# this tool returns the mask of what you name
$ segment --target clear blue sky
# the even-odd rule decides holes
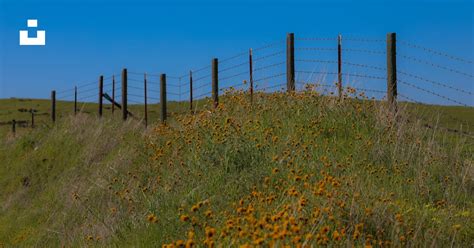
[[[335,37],[340,33],[345,37],[365,37],[384,40],[386,32],[397,32],[398,39],[408,41],[474,61],[474,36],[473,1],[418,1],[265,1],[261,0],[231,1],[204,1],[86,0],[46,0],[42,1],[22,0],[0,0],[0,98],[15,97],[48,98],[52,89],[61,90],[71,88],[76,84],[94,81],[100,74],[109,75],[120,72],[121,68],[126,67],[131,71],[180,75],[192,69],[208,65],[212,57],[224,58],[246,50],[251,47],[258,47],[276,41],[283,41],[287,32],[294,32],[296,37]],[[400,61],[399,67],[404,70],[472,92],[474,88],[473,78],[450,72]],[[47,31],[47,45],[43,47],[26,47],[18,45],[18,30],[26,28],[26,21],[29,17],[39,19],[39,28]],[[421,58],[454,68],[470,75],[474,74],[473,65],[440,58],[434,58],[420,50],[400,47],[404,54]],[[474,106],[473,96],[437,87],[422,81],[410,80],[421,86]],[[404,94],[421,101],[443,104],[454,103],[400,85]],[[385,67],[383,57],[373,61],[362,54],[356,62]],[[384,50],[384,44],[367,44],[365,48]],[[357,86],[366,86],[364,79],[351,80]],[[376,89],[384,89],[385,83],[380,81]],[[323,58],[311,55],[305,58]],[[306,46],[320,46],[320,44],[309,44]],[[328,71],[335,71],[324,67]]]

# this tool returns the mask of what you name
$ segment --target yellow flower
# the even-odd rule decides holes
[[[156,223],[158,220],[157,216],[154,214],[150,214],[147,216],[147,220],[151,223]]]
[[[185,222],[189,220],[189,216],[185,215],[181,215],[180,218],[181,221]]]
[[[208,239],[212,238],[215,234],[216,232],[215,228],[210,227],[206,227],[205,230],[205,234],[207,239]]]

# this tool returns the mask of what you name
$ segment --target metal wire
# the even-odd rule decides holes
[[[402,55],[398,55],[399,57],[415,62],[422,64],[428,65],[433,67],[441,69],[454,73],[472,78],[474,77],[473,75],[463,72],[450,68],[437,64],[427,61],[419,59],[414,57]]]
[[[206,78],[211,77],[211,74],[208,74],[208,75],[197,78],[194,80],[193,81],[193,82],[197,82],[201,80]]]
[[[437,93],[420,87],[408,82],[401,80],[398,79],[397,81],[403,84],[419,90],[444,99],[457,104],[467,107],[469,107],[469,105],[463,103],[448,97],[441,95]]]
[[[384,54],[387,52],[383,51],[374,50],[362,49],[354,49],[342,48],[342,51],[353,52],[357,52],[371,54]]]
[[[252,71],[256,72],[258,71],[267,69],[278,66],[279,65],[285,64],[287,62],[285,61],[282,62],[273,64],[265,66],[258,68],[256,68]]]
[[[403,45],[425,51],[426,52],[430,53],[450,59],[466,63],[471,64],[473,64],[474,62],[470,60],[459,57],[453,55],[447,54],[447,53],[435,50],[415,44],[406,41],[400,40],[398,40],[399,43]]]
[[[337,51],[337,48],[331,48],[315,47],[296,47],[295,50],[310,51]]]
[[[363,64],[354,63],[348,62],[340,62],[343,64],[351,66],[361,67],[365,68],[374,69],[382,71],[386,71],[386,68],[374,66]],[[299,62],[318,63],[332,63],[337,64],[338,62],[339,61],[331,60],[325,60],[307,59],[296,59],[295,61]]]
[[[276,52],[271,54],[265,55],[261,57],[256,57],[252,60],[255,61],[253,62],[258,61],[270,58],[271,57],[273,57],[284,53],[284,51],[278,51],[280,52]]]
[[[386,79],[386,77],[375,76],[371,75],[357,74],[345,73],[341,73],[342,75],[347,76],[357,77],[373,79]],[[335,72],[331,72],[317,71],[295,71],[299,73],[312,74],[323,74],[336,75],[339,73]]]
[[[281,41],[281,40],[279,41],[275,41],[277,42],[270,43],[266,45],[252,49],[254,51],[259,51],[267,49],[281,44],[285,42],[286,41]]]
[[[344,37],[343,35],[342,40],[345,41],[352,41],[359,42],[376,43],[385,42],[385,40],[381,39],[375,39],[359,37]]]
[[[470,95],[474,95],[474,93],[472,92],[461,89],[442,83],[428,79],[403,71],[397,70],[397,73],[404,75],[427,82],[432,83],[430,84],[437,85],[443,87],[448,88],[452,90],[456,91]]]
[[[244,75],[249,73],[248,69],[247,71],[238,73],[230,76],[224,77],[219,79],[220,81],[229,79],[234,78],[239,76]]]
[[[225,63],[227,62],[243,56],[246,55],[250,54],[249,53],[247,50],[246,52],[242,52],[227,58],[220,60],[219,63]]]
[[[258,82],[274,78],[279,77],[287,74],[285,73],[279,73],[281,74],[277,74],[275,75],[266,77],[254,80],[254,82]]]
[[[295,37],[295,40],[306,41],[332,41],[337,40],[337,37]]]
[[[220,73],[230,70],[241,67],[241,66],[248,65],[249,63],[248,61],[240,64],[239,64],[228,67],[218,71]]]

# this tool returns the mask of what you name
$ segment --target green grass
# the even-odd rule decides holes
[[[89,114],[67,117],[67,103],[61,104],[62,115],[55,126],[48,124],[48,115],[43,115],[45,124],[33,129],[24,129],[14,137],[7,135],[0,143],[0,234],[0,245],[26,247],[89,246],[116,246],[153,247],[168,243],[191,240],[201,246],[213,242],[224,246],[257,245],[261,237],[264,244],[289,245],[306,244],[335,246],[377,244],[397,246],[471,246],[474,237],[473,170],[472,139],[443,129],[423,127],[427,123],[439,123],[433,127],[460,128],[452,119],[430,113],[448,112],[463,121],[463,126],[473,124],[473,108],[465,108],[400,104],[400,114],[395,122],[380,102],[361,100],[346,100],[341,103],[332,98],[320,96],[308,92],[301,94],[257,94],[253,107],[249,105],[248,97],[239,94],[222,97],[219,109],[213,110],[203,103],[195,115],[177,114],[188,110],[171,103],[171,119],[167,126],[156,123],[146,130],[139,121],[131,119],[123,124],[119,116],[99,118]],[[21,107],[35,106],[43,113],[47,112],[49,103],[41,100],[1,100],[1,120],[27,118],[16,110]],[[275,226],[284,227],[286,222],[288,229],[285,235],[273,240]],[[264,221],[270,227],[261,229],[252,220]],[[343,230],[347,234],[339,240],[334,237]],[[93,113],[96,105],[83,110]],[[189,216],[190,220],[182,222],[180,216]],[[423,117],[421,122],[414,121],[414,117]],[[228,229],[229,220],[236,227]],[[190,231],[195,234],[192,239],[187,235]],[[156,111],[151,118],[157,119]],[[212,230],[217,232],[210,238]]]

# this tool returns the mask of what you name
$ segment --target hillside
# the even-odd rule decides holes
[[[39,125],[34,129],[24,129],[14,137],[8,134],[0,143],[0,247],[115,246],[155,247],[166,243],[172,246],[190,245],[207,246],[311,245],[346,246],[444,246],[467,247],[473,243],[474,231],[473,205],[474,181],[472,138],[448,130],[459,129],[470,131],[473,109],[409,104],[400,104],[400,114],[395,118],[388,113],[383,103],[378,101],[346,99],[340,103],[336,98],[319,96],[314,92],[291,94],[257,94],[252,106],[245,94],[233,92],[223,97],[217,109],[202,108],[195,114],[173,115],[167,126],[156,123],[146,130],[139,121],[131,119],[125,123],[109,117],[99,119],[91,115],[63,116],[56,125]],[[446,111],[465,122],[462,128],[450,118],[436,116],[427,110]],[[7,111],[14,114],[16,106],[13,102]],[[37,105],[46,113],[48,105]]]

